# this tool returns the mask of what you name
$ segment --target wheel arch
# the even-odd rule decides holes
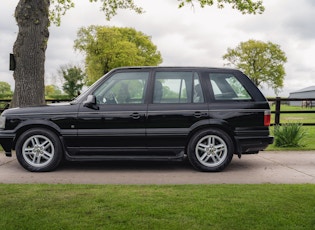
[[[16,128],[16,133],[15,137],[13,141],[13,148],[15,151],[16,145],[16,143],[19,138],[25,131],[30,129],[39,128],[46,129],[55,133],[61,141],[62,141],[60,137],[61,135],[61,131],[59,127],[55,124],[52,122],[43,121],[39,120],[32,120],[32,122],[27,122],[23,123]]]
[[[187,152],[187,150],[189,143],[191,139],[196,133],[201,131],[204,130],[218,129],[223,131],[230,137],[232,141],[234,146],[235,152],[238,152],[238,148],[236,139],[235,139],[233,130],[231,128],[228,123],[224,120],[214,119],[196,123],[191,127],[191,130],[188,136],[185,148],[185,152]]]

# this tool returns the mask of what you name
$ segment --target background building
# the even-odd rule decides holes
[[[297,91],[293,92],[289,94],[289,98],[309,98],[313,99],[314,97],[314,102],[313,100],[303,101],[290,101],[290,105],[293,106],[303,106],[301,105],[308,107],[312,107],[312,105],[315,106],[315,86],[310,86]]]

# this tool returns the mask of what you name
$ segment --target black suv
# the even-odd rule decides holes
[[[269,136],[270,112],[269,104],[263,95],[247,76],[238,70],[218,68],[192,67],[128,67],[114,69],[99,80],[84,93],[70,103],[49,105],[34,107],[8,109],[1,114],[0,121],[0,142],[7,156],[11,156],[11,150],[16,150],[16,155],[19,162],[24,168],[30,171],[50,171],[55,169],[60,163],[63,158],[70,161],[129,160],[182,160],[187,156],[191,164],[200,171],[221,171],[230,163],[233,155],[252,154],[264,149],[273,142],[273,137]]]

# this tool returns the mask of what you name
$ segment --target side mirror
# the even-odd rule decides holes
[[[96,97],[93,95],[88,95],[87,99],[86,100],[85,102],[84,100],[83,106],[89,108],[96,110],[99,110],[99,108],[96,103]]]

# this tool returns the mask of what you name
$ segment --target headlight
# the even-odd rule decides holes
[[[4,129],[5,127],[6,120],[5,116],[0,116],[0,129]]]

